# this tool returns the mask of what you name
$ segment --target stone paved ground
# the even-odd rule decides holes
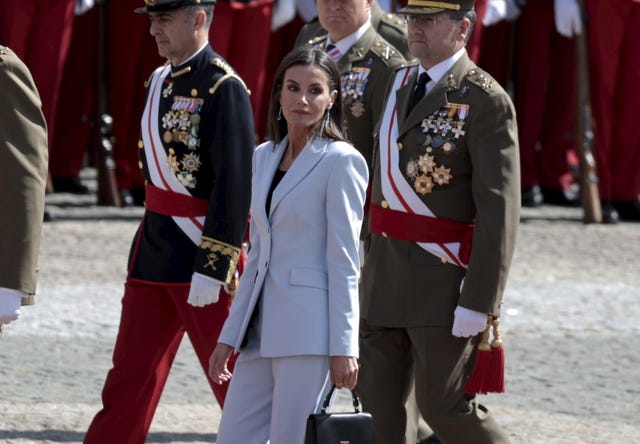
[[[544,207],[523,210],[518,247],[506,293],[503,326],[507,356],[507,394],[483,397],[516,444],[547,443],[640,444],[640,225],[623,223],[613,226],[582,224],[580,209]],[[117,329],[126,255],[142,210],[95,207],[93,195],[83,198],[61,195],[47,196],[51,211],[58,220],[45,224],[40,260],[41,269],[37,305],[24,308],[22,319],[8,326],[0,342],[0,443],[80,443],[91,419],[100,406],[100,390],[110,363],[112,348]],[[150,432],[148,443],[214,443],[220,412],[213,400],[189,343],[183,342]]]

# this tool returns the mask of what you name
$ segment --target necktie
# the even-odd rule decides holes
[[[415,89],[412,94],[410,99],[408,111],[411,111],[415,106],[424,96],[426,92],[426,84],[431,80],[429,75],[425,72],[422,72],[418,78]]]
[[[340,50],[332,43],[328,45],[327,46],[325,50],[332,59],[337,60],[338,60],[341,54]]]

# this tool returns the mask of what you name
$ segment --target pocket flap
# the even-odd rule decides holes
[[[327,273],[321,270],[306,268],[292,268],[290,274],[290,283],[293,285],[297,285],[318,288],[325,290],[328,290],[328,277]]]

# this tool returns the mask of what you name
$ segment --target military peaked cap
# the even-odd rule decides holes
[[[401,14],[434,14],[446,11],[468,11],[474,8],[474,0],[440,0],[436,1],[426,0],[408,0],[407,5],[398,11]]]
[[[135,9],[135,13],[162,12],[175,10],[183,7],[196,5],[215,4],[217,0],[144,0],[146,6]]]

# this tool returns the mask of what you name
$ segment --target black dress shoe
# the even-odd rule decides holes
[[[49,212],[49,210],[45,208],[43,216],[43,222],[50,222],[54,220],[54,219],[53,215]]]
[[[614,224],[618,222],[620,218],[619,214],[610,200],[601,200],[602,218],[602,222],[608,224]]]
[[[523,188],[521,195],[521,205],[524,207],[538,207],[542,205],[544,198],[538,185],[531,187],[527,188]]]
[[[635,200],[633,201],[614,201],[613,204],[619,215],[620,220],[629,221],[640,221],[640,200]]]
[[[88,194],[89,194],[89,190],[80,180],[78,176],[72,177],[55,177],[52,179],[54,191],[56,193]]]
[[[134,200],[129,190],[125,189],[121,189],[123,190],[119,190],[119,195],[122,207],[129,207],[134,205]]]
[[[574,207],[580,205],[580,201],[578,195],[574,191],[567,189],[546,189],[542,188],[541,191],[545,204],[563,206],[567,206]]]

